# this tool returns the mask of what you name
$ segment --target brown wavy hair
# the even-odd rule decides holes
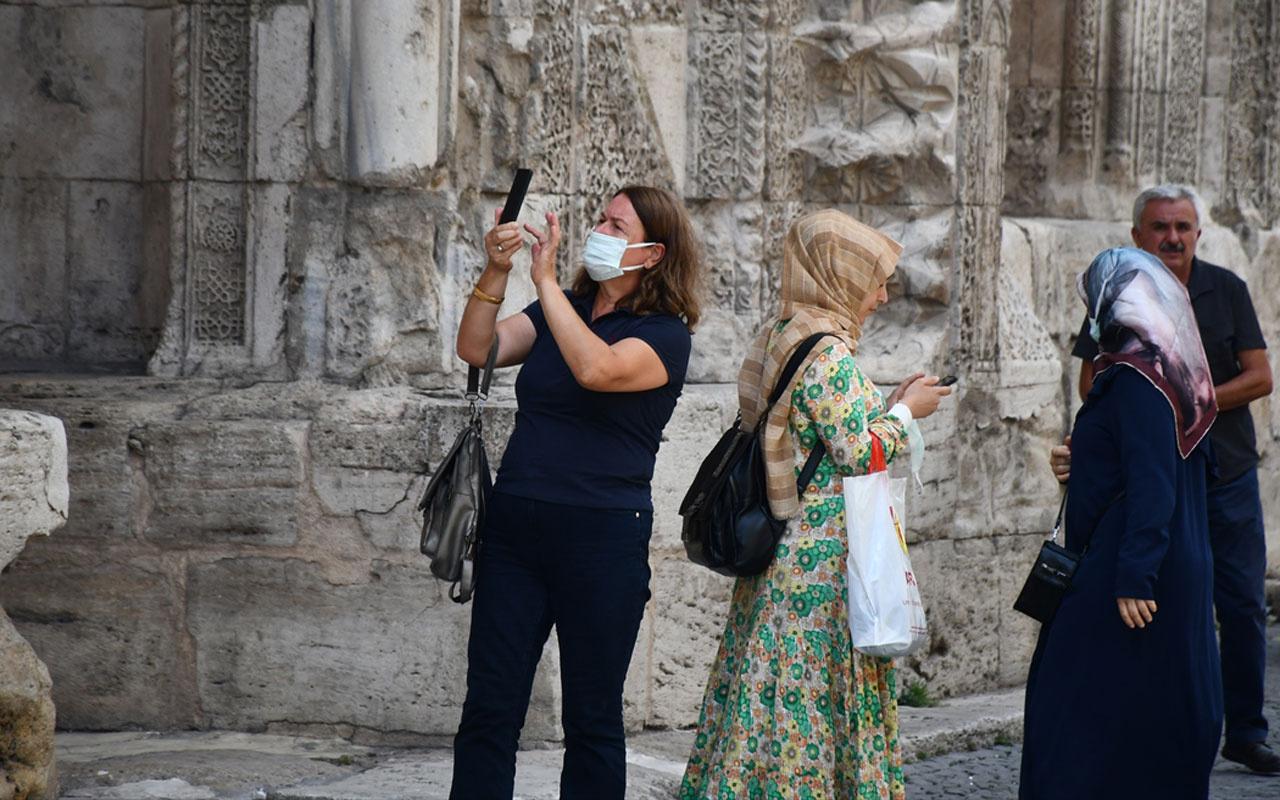
[[[633,185],[621,188],[614,196],[624,195],[630,200],[645,231],[645,240],[665,245],[665,254],[653,269],[645,269],[638,288],[631,298],[631,310],[638,315],[668,313],[680,318],[692,334],[700,316],[700,248],[684,207],[672,193],[660,188]],[[596,287],[595,283],[581,266],[573,279],[572,293],[580,296],[588,294]]]

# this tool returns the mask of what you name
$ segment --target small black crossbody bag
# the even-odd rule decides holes
[[[1064,493],[1050,539],[1043,543],[1036,560],[1013,606],[1018,611],[1046,624],[1054,618],[1063,598],[1070,589],[1072,579],[1079,565],[1080,559],[1088,549],[1089,541],[1106,511],[1124,496],[1125,492],[1121,491],[1100,510],[1091,528],[1079,555],[1056,543],[1063,519],[1067,494]]]

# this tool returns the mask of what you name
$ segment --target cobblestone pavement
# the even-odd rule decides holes
[[[958,798],[969,800],[1016,800],[1021,751],[1021,743],[936,756],[904,767],[907,797],[911,800],[928,800]],[[1210,800],[1280,800],[1280,776],[1272,777],[1256,775],[1239,765],[1223,760],[1219,756],[1211,776]],[[1265,712],[1272,729],[1269,741],[1272,748],[1280,752],[1280,625],[1273,620],[1268,627],[1268,655]]]
[[[1002,746],[971,752],[948,754],[905,766],[906,794],[910,800],[940,800],[954,798],[969,800],[1016,800],[1021,749],[1019,745]],[[1211,777],[1210,800],[1275,800],[1280,797],[1280,778],[1255,775],[1240,766],[1219,758]]]

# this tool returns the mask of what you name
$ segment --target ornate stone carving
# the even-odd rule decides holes
[[[1280,147],[1276,144],[1280,126],[1277,92],[1280,82],[1274,67],[1280,63],[1280,22],[1273,7],[1270,13],[1264,3],[1246,3],[1235,6],[1232,36],[1231,74],[1228,100],[1227,143],[1227,201],[1234,205],[1237,213],[1261,218],[1261,222],[1274,223],[1280,214]]]
[[[193,171],[197,177],[232,180],[245,178],[247,160],[250,33],[250,9],[242,6],[200,5],[192,7],[194,28],[192,42],[196,50],[192,59],[199,71],[194,77],[192,101],[197,115]]]
[[[1167,5],[1169,55],[1165,77],[1166,87],[1163,147],[1163,180],[1175,182],[1197,183],[1199,148],[1200,95],[1203,85],[1205,0],[1178,0]]]
[[[576,26],[571,16],[567,13],[539,16],[534,23],[536,32],[533,65],[537,104],[526,117],[531,121],[529,143],[539,162],[539,178],[552,192],[565,193],[570,191],[572,177],[575,81],[574,55]]]
[[[177,344],[174,330],[168,331],[151,368],[157,372],[186,371],[182,364],[189,359],[200,362],[192,348],[247,344],[248,219],[246,178],[249,147],[250,58],[252,10],[248,3],[240,5],[179,5],[174,9],[172,64],[173,73],[171,166],[175,177],[192,182],[173,185],[171,233],[172,282],[175,301],[183,303],[178,318],[169,324],[181,331],[182,345]]]
[[[1055,89],[1029,87],[1010,91],[1007,126],[1006,182],[1005,205],[1013,213],[1035,213],[1043,208],[1049,158],[1056,150],[1054,139],[1060,92]]]
[[[633,69],[626,35],[620,28],[602,28],[588,33],[583,60],[581,110],[582,123],[592,135],[580,137],[575,143],[577,190],[588,197],[602,198],[622,185],[635,182],[669,186],[672,178],[650,110],[647,94],[642,91]]]
[[[1110,12],[1110,27],[1107,60],[1109,67],[1106,113],[1106,130],[1104,156],[1104,167],[1116,177],[1129,177],[1133,168],[1133,155],[1132,138],[1134,106],[1134,15],[1133,0],[1113,0]]]
[[[1063,152],[1084,152],[1087,160],[1092,152],[1095,134],[1095,110],[1101,14],[1101,0],[1073,0],[1066,17],[1070,24],[1065,45],[1065,61],[1063,71],[1063,105],[1061,147]]]
[[[191,334],[193,342],[241,345],[245,343],[246,275],[246,212],[243,187],[237,185],[192,183],[190,195],[189,272],[189,307],[191,311]]]
[[[1140,13],[1141,23],[1138,27],[1140,42],[1137,48],[1144,56],[1138,60],[1138,92],[1136,99],[1137,148],[1135,155],[1135,167],[1139,182],[1148,182],[1157,178],[1161,130],[1162,82],[1164,54],[1163,17],[1164,0],[1141,0],[1142,4]]]
[[[765,141],[766,154],[764,195],[767,200],[781,201],[801,196],[803,158],[792,148],[792,143],[802,134],[807,107],[806,76],[798,45],[788,36],[770,36],[770,42]]]
[[[693,71],[697,77],[694,90],[695,106],[692,121],[690,162],[691,168],[690,195],[707,198],[729,198],[735,196],[737,187],[739,114],[744,112],[740,95],[740,66],[743,61],[743,39],[739,33],[695,33],[692,49]]]
[[[903,13],[876,18],[864,24],[809,22],[796,29],[799,36],[817,57],[808,76],[814,88],[808,126],[796,142],[796,148],[807,155],[808,196],[826,202],[882,202],[905,190],[932,197],[935,202],[951,196],[948,178],[954,170],[948,146],[955,118],[959,48],[941,36],[953,22],[955,7],[929,3]],[[941,187],[937,178],[945,175]]]

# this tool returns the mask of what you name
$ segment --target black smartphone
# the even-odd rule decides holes
[[[951,385],[957,382],[957,376],[951,375],[943,377],[937,382],[936,386],[942,387]]]
[[[532,175],[532,170],[518,167],[508,194],[499,220],[499,224],[515,221],[521,209]]]

